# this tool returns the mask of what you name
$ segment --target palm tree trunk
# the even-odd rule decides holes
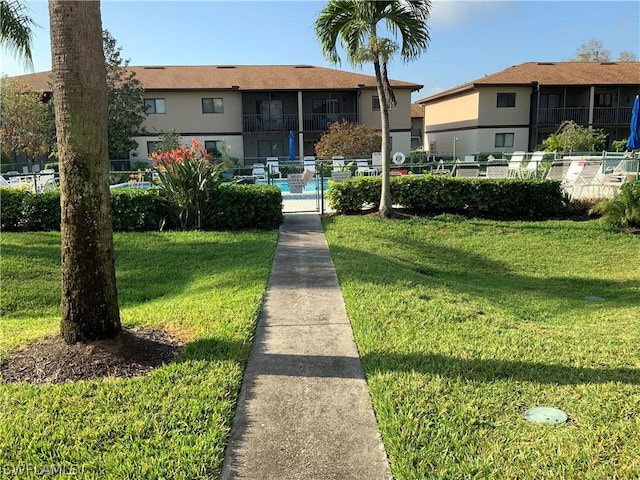
[[[382,178],[381,197],[379,207],[379,216],[383,218],[388,218],[392,211],[392,201],[390,189],[390,143],[391,145],[389,123],[388,104],[384,87],[380,63],[377,59],[374,63],[374,67],[377,83],[377,89],[380,107],[381,117],[382,143]]]
[[[108,176],[107,107],[106,72],[103,52],[100,1],[83,1],[49,0],[52,54],[52,76],[60,173],[62,288],[61,307],[61,334],[67,343],[112,337],[120,332],[121,326],[117,298],[111,210]]]

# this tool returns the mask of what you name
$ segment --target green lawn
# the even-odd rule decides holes
[[[110,479],[139,478],[151,479],[162,478],[183,479],[216,478],[221,467],[226,439],[233,418],[235,403],[275,249],[277,231],[266,232],[218,233],[152,233],[115,235],[118,286],[123,326],[157,326],[179,334],[190,342],[178,361],[142,377],[130,379],[107,379],[41,386],[0,383],[0,470],[2,478],[41,478],[37,473],[51,473],[61,466],[83,478]],[[12,347],[58,331],[60,286],[58,233],[1,234],[2,322],[0,347],[3,355]]]
[[[462,219],[450,216],[387,223],[371,217],[347,216],[326,219],[324,224],[372,396],[372,400],[395,479],[640,479],[640,238],[634,235],[606,233],[594,222],[498,222]],[[558,425],[528,423],[522,415],[529,408],[542,405],[560,408],[569,414],[570,422]]]

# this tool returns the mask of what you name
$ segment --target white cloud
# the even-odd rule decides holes
[[[510,1],[477,1],[455,0],[433,0],[432,5],[431,14],[429,24],[431,27],[452,28],[479,18],[489,18],[503,11],[509,7]]]

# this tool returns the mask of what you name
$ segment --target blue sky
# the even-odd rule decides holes
[[[530,1],[521,0],[489,1],[433,0],[430,22],[431,45],[418,60],[407,64],[396,58],[389,66],[390,77],[425,85],[412,96],[416,100],[527,61],[562,61],[572,57],[579,46],[592,38],[600,40],[616,60],[619,51],[632,51],[640,59],[640,1]],[[204,1],[185,2],[102,0],[102,27],[108,29],[122,48],[122,57],[131,59],[131,65],[220,65],[307,64],[336,68],[323,58],[313,30],[314,22],[325,1]],[[31,14],[39,26],[34,33],[34,64],[36,72],[51,69],[47,1],[27,1]],[[31,73],[3,49],[0,72],[9,76]],[[373,75],[372,66],[357,69],[349,65],[344,58],[341,69]]]

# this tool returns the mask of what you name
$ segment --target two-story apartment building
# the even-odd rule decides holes
[[[375,76],[307,65],[266,65],[262,66],[221,65],[213,66],[129,66],[145,88],[144,99],[147,111],[143,132],[135,138],[139,147],[130,155],[135,159],[147,159],[161,133],[174,130],[187,139],[196,138],[208,149],[218,148],[223,140],[230,146],[232,155],[248,163],[271,156],[276,156],[284,159],[315,154],[314,145],[332,122],[346,120],[380,128],[380,107],[377,94]],[[390,80],[399,106],[389,112],[393,150],[408,153],[411,147],[411,92],[423,88],[420,84]],[[34,90],[48,90],[49,71],[18,77]],[[289,132],[294,132],[294,152],[290,151]]]
[[[556,132],[563,121],[572,120],[581,125],[603,130],[607,135],[608,146],[615,140],[620,140],[628,136],[632,105],[636,95],[640,93],[640,62],[527,62],[423,99],[416,102],[424,107],[424,146],[433,155],[455,151],[458,158],[480,152],[500,152],[531,151],[552,133]]]

